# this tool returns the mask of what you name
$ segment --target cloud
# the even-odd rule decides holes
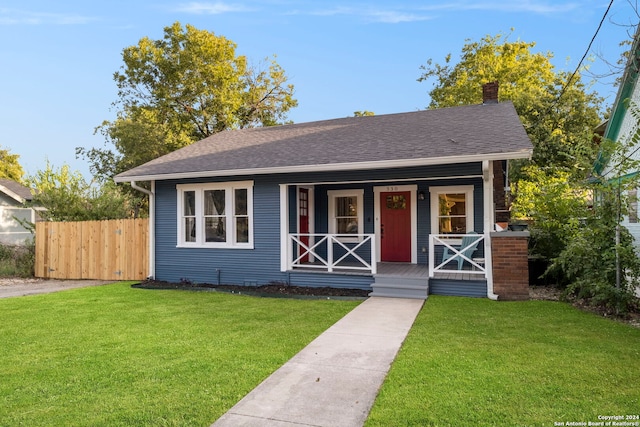
[[[397,24],[396,23],[410,22],[423,21],[428,20],[433,18],[426,16],[422,16],[417,14],[411,13],[407,13],[395,11],[375,11],[364,14],[366,18],[376,22]]]
[[[455,2],[436,4],[418,8],[424,11],[467,11],[472,10],[505,12],[549,14],[556,13],[568,12],[580,9],[581,5],[577,2],[568,2],[564,3],[532,0],[523,0],[511,2]]]
[[[422,21],[434,19],[433,13],[440,13],[470,11],[490,11],[512,13],[523,13],[546,14],[562,13],[580,10],[581,5],[577,2],[554,2],[539,0],[521,0],[512,2],[496,1],[474,2],[465,1],[434,3],[424,6],[409,4],[399,4],[393,7],[376,9],[364,7],[348,6],[341,6],[323,9],[307,10],[298,9],[287,14],[321,16],[355,16],[371,22],[388,23],[393,24]]]
[[[41,12],[34,12],[14,9],[0,8],[0,25],[82,25],[96,20],[95,18],[76,14],[53,13]]]
[[[255,10],[242,5],[219,2],[212,3],[208,2],[189,2],[181,5],[174,9],[177,10],[175,11],[193,14],[199,14],[214,15],[235,12],[246,12]]]
[[[388,23],[394,24],[407,22],[424,21],[432,18],[429,16],[397,10],[385,9],[367,9],[347,7],[334,7],[336,8],[316,10],[307,12],[298,10],[288,14],[296,14],[300,15],[304,14],[316,16],[336,16],[340,15],[349,16],[356,16],[371,22]]]

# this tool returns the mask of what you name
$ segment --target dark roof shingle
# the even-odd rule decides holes
[[[476,105],[375,116],[355,117],[288,125],[221,132],[118,175],[116,181],[155,179],[167,179],[176,177],[230,175],[235,171],[245,173],[282,172],[292,168],[304,168],[367,169],[378,163],[412,161],[452,163],[470,158],[525,158],[531,155],[532,145],[511,102],[496,104]]]
[[[28,201],[32,200],[32,195],[31,191],[28,187],[10,179],[4,178],[0,178],[0,187],[3,187],[7,190],[12,193],[14,193],[9,195],[13,198],[15,195],[24,200],[18,200],[19,202]]]

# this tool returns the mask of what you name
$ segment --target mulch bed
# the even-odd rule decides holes
[[[227,285],[221,285],[193,283],[186,282],[182,283],[174,283],[148,280],[134,286],[139,288],[150,289],[170,289],[193,290],[212,290],[231,293],[277,297],[278,296],[285,297],[289,296],[296,297],[349,297],[366,298],[371,291],[358,289],[347,289],[327,287],[306,287],[289,285],[285,283],[273,283],[265,285],[255,286]]]
[[[640,311],[636,310],[629,313],[623,316],[619,316],[609,310],[590,305],[585,301],[578,300],[576,301],[568,301],[563,298],[563,291],[553,286],[530,286],[529,291],[530,299],[535,300],[558,301],[563,301],[568,303],[581,310],[594,313],[606,318],[610,318],[630,325],[637,328],[640,328]]]

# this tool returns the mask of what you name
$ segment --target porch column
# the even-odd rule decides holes
[[[496,278],[494,284],[495,290],[499,295],[499,300],[529,300],[528,248],[529,232],[525,231],[518,232],[514,231],[493,232],[492,241],[492,252],[495,257],[494,269]]]
[[[290,258],[289,247],[289,226],[288,203],[288,184],[280,184],[280,244],[281,266],[280,268],[282,272],[289,270],[289,262]]]
[[[485,159],[482,163],[483,177],[483,220],[485,272],[487,283],[487,297],[496,301],[498,297],[493,290],[493,269],[492,256],[491,233],[493,231],[494,221],[493,162]]]

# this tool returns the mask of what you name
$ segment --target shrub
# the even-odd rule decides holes
[[[0,244],[0,276],[9,277],[34,277],[35,255],[35,243],[31,241],[22,246],[15,246]]]
[[[620,190],[613,188],[600,188],[601,195],[597,208],[569,240],[565,248],[553,262],[551,269],[560,270],[570,283],[565,292],[566,298],[581,300],[593,306],[601,307],[617,315],[624,314],[635,308],[637,304],[635,289],[640,283],[640,260],[633,245],[633,237],[626,228],[617,224],[620,213],[620,198],[614,193]]]

